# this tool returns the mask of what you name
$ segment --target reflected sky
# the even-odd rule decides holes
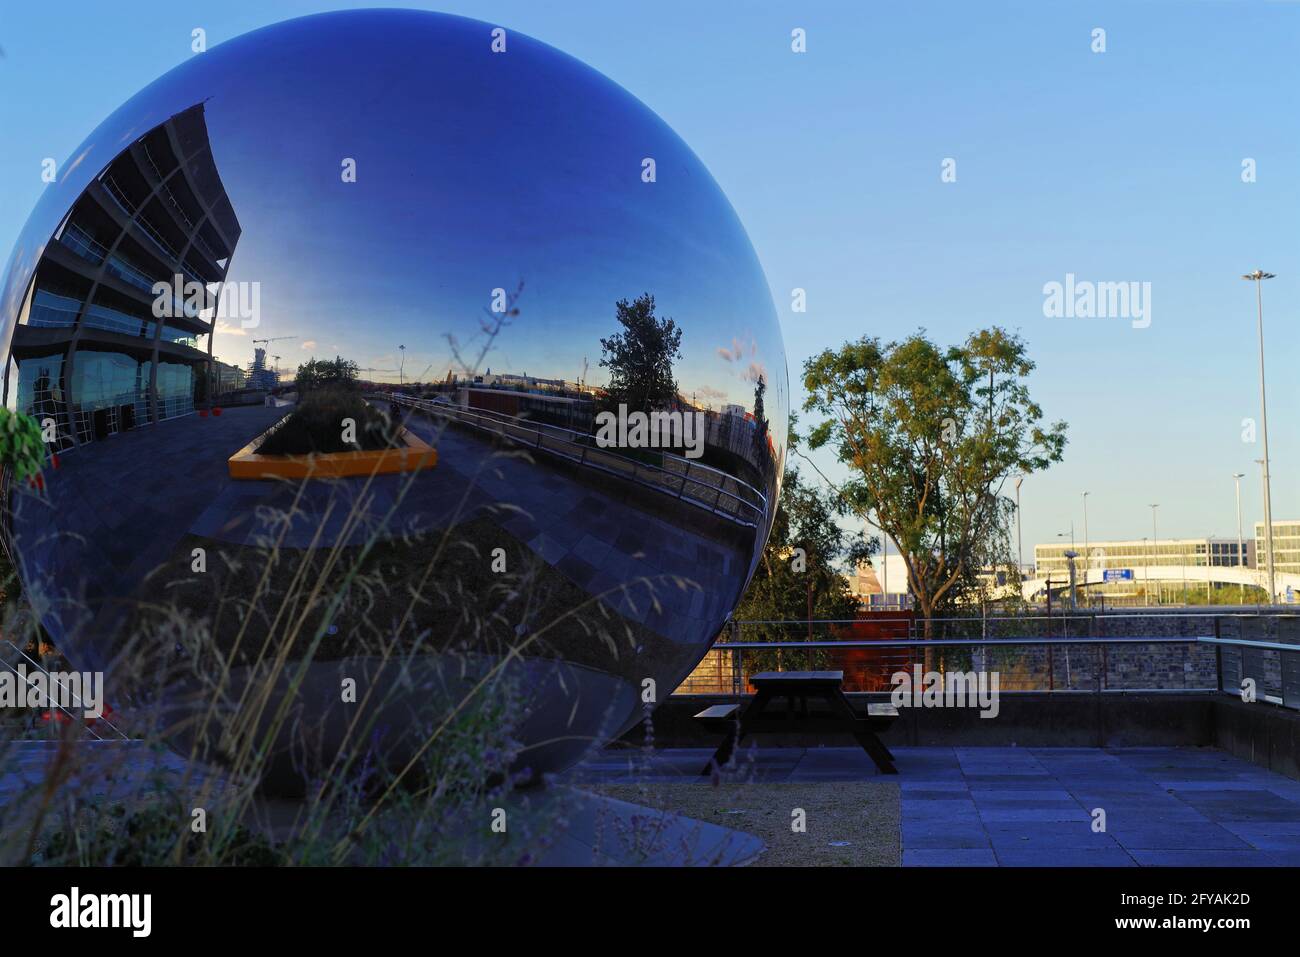
[[[445,336],[452,333],[471,356],[483,345],[479,325],[494,289],[524,285],[519,314],[482,363],[494,371],[577,381],[602,385],[599,338],[616,332],[614,302],[649,291],[685,331],[676,374],[682,394],[702,406],[752,405],[757,375],[770,378],[766,404],[774,436],[784,438],[787,382],[775,312],[758,262],[734,211],[699,160],[659,118],[616,85],[559,51],[511,32],[503,55],[491,52],[491,25],[459,18],[396,12],[321,15],[286,41],[273,26],[212,48],[154,83],[105,122],[42,200],[14,256],[20,267],[57,224],[56,192],[65,211],[80,188],[134,137],[193,103],[202,102],[217,167],[243,229],[228,280],[260,283],[260,311],[254,328],[234,316],[220,321],[213,348],[217,358],[243,366],[252,358],[253,338],[296,337],[271,344],[284,371],[315,355],[354,358],[371,379],[396,381],[403,358],[406,381],[442,379],[454,364]],[[343,182],[343,159],[356,160],[357,182]],[[642,160],[656,162],[656,183],[642,182]],[[21,294],[12,275],[5,302]]]
[[[122,651],[121,641],[160,633],[143,615],[165,593],[214,630],[191,650],[196,662],[245,620],[216,612],[230,596],[250,596],[251,621],[281,598],[241,579],[273,542],[286,582],[313,581],[321,551],[351,547],[391,607],[366,600],[317,610],[337,638],[329,660],[363,658],[401,632],[489,655],[531,635],[535,617],[573,612],[618,622],[625,645],[608,644],[576,617],[530,654],[585,670],[564,692],[540,690],[556,714],[520,739],[536,744],[569,735],[574,754],[547,759],[557,767],[631,720],[643,675],[674,687],[697,662],[731,613],[758,561],[771,521],[787,433],[788,383],[779,330],[767,282],[736,214],[700,161],[651,111],[578,61],[514,33],[494,55],[491,25],[416,11],[373,11],[314,17],[264,29],[198,55],[133,98],[95,131],[39,203],[12,257],[3,297],[6,345],[15,349],[13,406],[54,419],[66,461],[15,508],[13,540],[25,584],[60,649],[100,662]],[[505,395],[509,404],[422,407],[370,394],[378,410],[406,417],[407,436],[437,450],[436,467],[329,482],[234,474],[230,459],[291,413],[264,405],[257,389],[213,415],[196,394],[201,353],[168,365],[162,348],[110,339],[135,313],[88,324],[78,296],[107,309],[109,266],[130,277],[110,300],[147,313],[151,277],[131,254],[177,269],[183,256],[139,235],[150,214],[192,243],[208,209],[160,198],[166,179],[211,201],[225,194],[235,218],[216,217],[233,251],[226,284],[256,284],[257,316],[226,315],[211,338],[215,357],[245,367],[262,339],[280,370],[340,354],[376,381],[441,382],[457,365],[448,335],[479,371],[604,386],[600,339],[620,333],[615,303],[650,293],[683,334],[673,373],[682,396],[702,407],[752,410],[762,381],[767,429],[730,414],[700,418],[715,454],[702,463],[640,449],[610,450],[537,430],[534,457],[500,453],[499,419],[542,414],[522,403],[566,402],[555,415],[583,429],[596,403],[589,398]],[[438,558],[451,535],[471,554],[505,553],[541,591],[503,611],[497,570]],[[480,360],[493,292],[522,286],[518,311]],[[43,301],[17,337],[12,328],[38,260]],[[458,633],[480,605],[498,628]],[[186,258],[210,279],[222,252]],[[337,675],[327,676],[318,702],[338,706]],[[192,568],[194,548],[211,555],[205,575]],[[189,158],[187,171],[173,174],[166,152]],[[101,185],[87,185],[128,149]],[[412,595],[421,596],[417,612],[396,611]],[[655,182],[643,180],[644,159],[654,159]],[[45,249],[67,217],[64,243]]]

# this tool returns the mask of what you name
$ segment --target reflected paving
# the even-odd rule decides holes
[[[505,56],[492,54],[492,25],[441,14],[388,10],[319,15],[264,28],[191,59],[134,97],[93,132],[41,198],[12,254],[0,294],[7,405],[47,425],[61,460],[40,489],[10,486],[5,537],[45,631],[76,666],[110,669],[120,711],[155,703],[184,729],[176,739],[219,757],[275,725],[268,703],[291,697],[290,730],[275,739],[295,772],[309,773],[353,732],[338,686],[349,678],[387,693],[359,710],[399,762],[489,676],[482,716],[508,728],[534,770],[559,769],[638,718],[647,681],[666,694],[701,658],[743,593],[769,532],[784,464],[788,403],[785,355],[768,284],[738,217],[699,159],[652,111],[607,79],[554,49],[511,31]],[[335,479],[231,478],[227,459],[275,426],[313,450],[322,430],[362,451],[338,426],[359,419],[383,432],[398,421],[438,452],[433,468]],[[674,415],[702,423],[703,449],[630,443],[573,463],[405,407],[432,402],[522,429],[563,428],[591,446],[597,414]],[[322,388],[312,369],[351,368],[356,388]],[[745,496],[731,516],[704,500],[729,489]],[[401,415],[382,397],[400,392]],[[303,684],[286,682],[301,662]]]

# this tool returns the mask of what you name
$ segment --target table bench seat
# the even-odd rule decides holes
[[[694,716],[709,731],[724,732],[724,740],[701,773],[707,773],[726,764],[740,740],[752,733],[849,733],[864,748],[882,773],[896,774],[892,753],[875,735],[888,730],[899,716],[898,709],[890,702],[869,702],[864,711],[854,708],[843,692],[841,671],[763,672],[749,677],[757,692],[748,704],[722,704],[709,707]],[[785,708],[768,708],[777,699],[785,699]],[[824,706],[809,708],[809,700]]]
[[[694,715],[694,719],[711,728],[723,722],[733,722],[737,719],[741,704],[720,704],[711,706]]]

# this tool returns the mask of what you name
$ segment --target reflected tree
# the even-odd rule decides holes
[[[600,365],[609,369],[610,379],[606,391],[610,406],[625,404],[630,411],[648,411],[670,407],[676,402],[678,388],[673,372],[673,361],[681,357],[680,348],[682,331],[672,318],[661,318],[655,315],[654,295],[644,293],[633,301],[619,300],[616,304],[616,317],[623,330],[600,340],[602,351]]]

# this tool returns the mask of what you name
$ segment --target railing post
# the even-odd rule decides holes
[[[1216,682],[1217,686],[1220,691],[1224,691],[1223,674],[1222,645],[1216,641],[1215,647],[1216,665]],[[1221,637],[1220,624],[1220,617],[1216,615],[1214,621],[1214,636],[1217,640]]]
[[[742,680],[743,666],[741,658],[740,637],[740,628],[739,623],[733,620],[730,629],[731,642],[733,646],[732,653],[732,671],[733,693],[738,700],[741,695],[742,691]]]

